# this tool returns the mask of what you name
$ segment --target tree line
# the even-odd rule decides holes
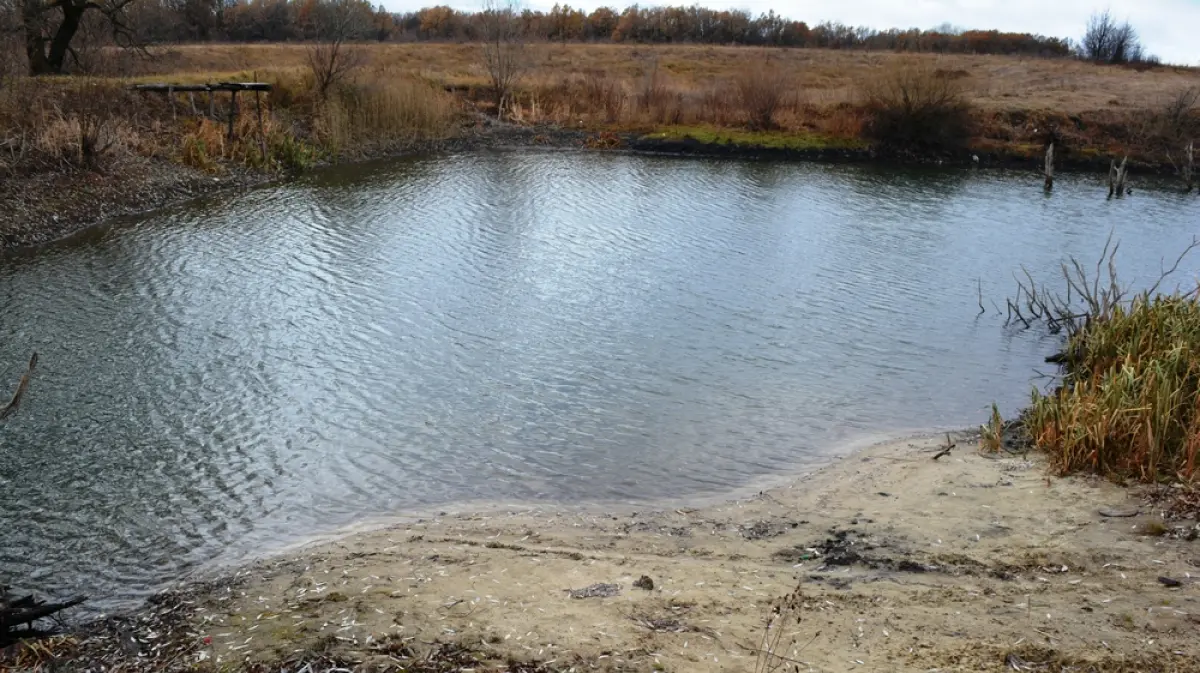
[[[82,61],[80,53],[98,46],[218,41],[237,42],[311,41],[320,37],[322,15],[353,16],[348,40],[390,42],[439,41],[483,41],[487,33],[489,11],[468,12],[437,5],[410,12],[392,12],[367,0],[0,0],[0,48],[10,53],[23,52],[30,74],[69,72]],[[948,24],[934,29],[875,29],[830,22],[813,25],[769,12],[755,16],[744,10],[717,10],[696,6],[631,6],[621,11],[607,6],[588,12],[558,3],[550,11],[505,9],[513,15],[522,39],[535,41],[745,45],[937,53],[992,54],[1050,57],[1076,56],[1101,63],[1155,62],[1145,51],[1129,23],[1118,23],[1107,11],[1093,15],[1081,42],[1029,33],[956,29]]]
[[[314,20],[324,5],[335,4],[358,15],[356,40],[386,41],[477,41],[485,34],[486,12],[463,12],[447,6],[434,6],[411,12],[392,12],[363,0],[0,0],[0,33],[24,48],[34,73],[70,70],[73,46],[90,40],[134,44],[222,41],[245,42],[282,42],[314,39]],[[770,12],[756,16],[745,10],[717,10],[694,6],[629,7],[623,10],[603,6],[589,13],[560,3],[547,12],[528,9],[516,12],[524,39],[569,42],[677,43],[803,47],[947,53],[1005,54],[1050,57],[1071,55],[1070,40],[1025,33],[944,28],[879,30],[827,22],[814,26]]]

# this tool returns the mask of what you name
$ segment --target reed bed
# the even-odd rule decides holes
[[[1117,245],[1107,245],[1093,272],[1074,260],[1061,267],[1067,288],[1059,295],[1029,281],[1019,283],[1018,299],[1009,301],[1010,320],[1029,326],[1039,323],[1065,335],[1064,351],[1047,359],[1062,366],[1062,384],[1048,393],[1035,389],[1020,422],[1027,440],[1047,454],[1052,470],[1061,475],[1089,471],[1120,481],[1196,483],[1200,441],[1200,284],[1162,291],[1164,280],[1178,269],[1181,261],[1200,245],[1195,240],[1148,290],[1135,294],[1117,280],[1114,261]],[[983,433],[985,449],[998,450],[1005,425],[995,408]]]

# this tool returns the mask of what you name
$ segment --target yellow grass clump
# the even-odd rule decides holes
[[[1106,317],[1091,321],[1067,340],[1064,384],[1050,395],[1035,391],[1025,420],[1027,432],[1035,444],[1048,453],[1053,469],[1061,474],[1086,470],[1116,477],[1153,481],[1172,478],[1188,482],[1195,480],[1197,452],[1200,445],[1200,290],[1188,294],[1140,295],[1127,305],[1116,305]]]

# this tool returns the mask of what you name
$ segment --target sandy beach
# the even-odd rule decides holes
[[[1049,478],[1037,456],[981,455],[975,435],[951,436],[956,447],[936,460],[946,436],[889,441],[855,452],[827,468],[749,497],[704,507],[633,511],[532,510],[449,513],[318,543],[251,564],[205,591],[189,594],[174,663],[213,663],[219,670],[324,655],[366,670],[398,670],[450,645],[477,670],[744,671],[775,670],[846,671],[1069,670],[1200,671],[1200,557],[1194,523],[1165,522],[1133,491],[1091,478]],[[783,612],[766,630],[776,606]],[[132,639],[150,646],[143,632]]]

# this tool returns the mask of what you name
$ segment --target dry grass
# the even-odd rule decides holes
[[[246,73],[242,81],[257,77],[274,83],[273,93],[263,97],[263,121],[259,126],[256,100],[247,94],[239,99],[239,113],[231,138],[228,133],[229,97],[220,95],[211,118],[207,113],[207,101],[178,94],[173,102],[165,96],[133,94],[124,80],[89,78],[42,80],[15,77],[0,89],[0,173],[14,174],[75,168],[103,168],[107,160],[133,155],[168,159],[215,173],[232,163],[263,169],[307,167],[324,157],[355,156],[415,141],[447,136],[461,110],[453,96],[425,79],[380,68],[367,69],[333,87],[322,97],[302,68],[282,68],[260,73]],[[194,79],[207,81],[223,79],[216,73],[196,73]]]
[[[867,116],[866,133],[881,146],[894,149],[936,152],[962,148],[971,135],[972,109],[966,101],[966,89],[955,72],[937,68],[928,61],[905,59],[896,61],[866,81],[863,87]]]
[[[1200,448],[1200,300],[1194,292],[1190,295],[1138,296],[1129,307],[1119,306],[1106,319],[1093,321],[1071,337],[1067,348],[1075,355],[1067,361],[1064,385],[1057,391],[1047,395],[1035,392],[1027,418],[1027,429],[1037,445],[1049,453],[1053,467],[1060,473],[1087,471],[1145,481],[1165,479],[1192,481],[1196,476],[1197,453]]]
[[[1166,67],[1141,71],[1099,66],[1072,60],[993,56],[873,53],[816,49],[782,49],[696,45],[532,44],[527,48],[528,67],[511,102],[510,116],[519,122],[564,124],[604,131],[649,131],[665,125],[756,128],[768,126],[781,133],[862,139],[871,120],[862,83],[877,82],[903,68],[928,72],[959,91],[964,104],[971,107],[972,148],[982,151],[1037,155],[1048,131],[1053,130],[1064,157],[1129,154],[1136,159],[1166,162],[1166,144],[1151,141],[1147,130],[1156,110],[1178,93],[1200,85],[1200,70]],[[152,62],[141,62],[139,78],[180,81],[272,76],[302,71],[306,57],[304,45],[205,45],[170,46]],[[363,44],[373,68],[400,76],[421,78],[456,91],[484,111],[493,109],[488,78],[480,60],[478,44]],[[773,79],[783,93],[748,104],[750,89],[766,93]],[[774,106],[769,126],[766,121],[760,105]],[[1170,148],[1177,158],[1180,151],[1175,142]]]
[[[776,49],[752,47],[719,47],[700,45],[540,44],[529,46],[531,63],[525,87],[534,88],[563,78],[597,72],[632,86],[655,65],[683,91],[703,91],[716,82],[729,81],[770,59],[795,77],[794,85],[811,105],[827,106],[856,101],[856,85],[897,60],[916,60],[959,75],[970,103],[986,111],[1049,110],[1070,114],[1098,110],[1137,111],[1168,94],[1200,84],[1200,70],[1168,67],[1138,72],[1129,69],[1103,67],[1073,60],[967,55],[907,55],[812,49]],[[143,75],[202,73],[231,73],[303,67],[306,53],[303,45],[204,45],[171,46],[162,56],[141,65]],[[487,78],[479,64],[478,45],[425,43],[367,45],[372,64],[390,71],[414,73],[454,86],[484,86]]]
[[[1167,150],[1180,156],[1180,142],[1157,142],[1166,114],[1154,111],[1200,84],[1198,71],[1165,67],[1139,72],[1072,61],[993,56],[925,55],[693,45],[533,44],[527,47],[529,66],[507,108],[517,122],[561,124],[604,132],[660,130],[664,125],[775,132],[796,137],[859,140],[872,133],[883,142],[895,136],[879,130],[880,88],[863,87],[909,71],[924,73],[971,108],[972,148],[1036,154],[1048,129],[1055,129],[1061,150],[1105,157],[1116,152],[1165,162]],[[135,113],[101,123],[91,156],[118,153],[172,157],[216,171],[228,161],[300,167],[322,155],[347,156],[411,139],[449,133],[462,100],[489,111],[489,81],[476,44],[357,44],[369,65],[343,82],[324,100],[313,94],[308,47],[301,44],[203,44],[157,48],[150,59],[121,54],[120,67],[127,80],[187,82],[264,80],[274,82],[264,134],[244,119],[232,142],[220,136],[218,120],[176,120],[162,101],[140,101]],[[40,169],[65,163],[85,164],[79,112],[64,108],[61,82],[33,84],[18,77],[0,84],[0,171],[35,158]],[[1171,129],[1196,129],[1195,110],[1171,117]],[[922,144],[901,133],[903,144]]]
[[[1197,476],[1197,454],[1200,449],[1200,286],[1166,293],[1158,290],[1187,254],[1200,247],[1200,240],[1189,246],[1151,288],[1135,296],[1116,279],[1114,258],[1118,246],[1107,245],[1093,272],[1075,260],[1063,264],[1063,295],[1028,282],[1022,283],[1015,303],[1010,299],[1009,311],[1027,326],[1036,322],[1067,335],[1064,351],[1053,359],[1063,366],[1062,386],[1047,394],[1036,389],[1022,420],[1024,432],[1033,443],[1048,454],[1052,468],[1061,474],[1087,470],[1113,478],[1145,481],[1176,480],[1193,483]],[[985,446],[994,445],[1002,424],[996,412],[985,433]]]

